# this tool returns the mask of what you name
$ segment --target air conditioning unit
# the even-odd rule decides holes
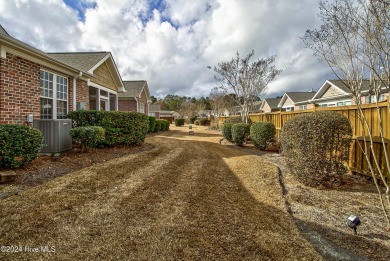
[[[70,135],[70,131],[72,127],[72,119],[55,119],[57,120],[49,119],[34,119],[33,126],[38,129],[42,132],[44,138],[43,142],[44,146],[41,150],[41,153],[48,153],[53,154],[73,149],[72,148],[72,139]]]

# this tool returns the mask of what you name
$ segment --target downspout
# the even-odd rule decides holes
[[[73,98],[72,96],[73,100],[73,111],[76,111],[76,85],[77,79],[81,77],[82,76],[82,72],[80,70],[79,74],[74,76],[73,79]]]

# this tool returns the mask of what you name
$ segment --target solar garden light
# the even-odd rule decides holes
[[[355,234],[357,234],[357,225],[358,227],[361,223],[361,222],[358,216],[351,214],[348,218],[348,226],[352,229],[353,229]]]

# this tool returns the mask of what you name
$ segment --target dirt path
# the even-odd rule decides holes
[[[187,128],[182,127],[148,138],[146,142],[154,145],[154,149],[120,158],[71,173],[30,189],[1,201],[0,210],[0,246],[17,246],[21,248],[4,248],[0,254],[0,260],[112,260],[281,260],[321,260],[322,258],[301,235],[287,211],[278,178],[277,167],[256,156],[218,144],[221,137],[218,132],[203,131],[201,127],[195,128],[195,136],[188,136]],[[56,252],[50,253],[40,251],[45,246]],[[19,253],[3,253],[17,249]],[[39,253],[33,253],[36,247]]]

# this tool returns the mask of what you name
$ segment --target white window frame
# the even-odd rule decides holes
[[[47,99],[52,101],[52,112],[50,118],[42,117],[42,115],[40,112],[40,119],[58,119],[57,110],[57,102],[60,101],[66,102],[65,111],[65,115],[69,114],[68,113],[69,85],[69,81],[67,77],[62,76],[46,70],[40,69],[40,99]],[[48,82],[48,86],[49,88],[51,84],[51,91],[48,87],[51,92],[51,95],[45,95],[45,89],[43,85],[42,87],[42,82]],[[45,78],[41,78],[41,72],[48,75],[52,75],[52,81],[48,80]],[[42,92],[43,89],[43,94]]]
[[[145,113],[145,104],[140,102],[139,103],[139,112],[141,113]]]
[[[386,100],[386,98],[385,94],[380,94],[379,99],[378,101],[381,102]]]
[[[300,105],[300,110],[306,110],[307,109],[307,105]]]
[[[287,112],[292,111],[293,111],[293,108],[295,107],[291,106],[290,107],[286,107],[286,112],[289,111]]]

